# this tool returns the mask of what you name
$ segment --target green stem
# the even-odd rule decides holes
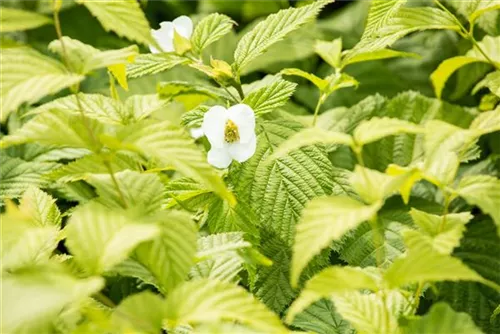
[[[468,35],[468,38],[469,40],[473,45],[485,58],[488,62],[498,70],[500,70],[500,65],[496,64],[487,54],[481,47],[479,44],[472,35]]]
[[[321,93],[321,94],[318,100],[314,113],[312,124],[313,128],[316,125],[318,114],[321,107],[325,99],[325,95]]]
[[[242,87],[240,83],[235,83],[233,87],[236,89],[239,95],[241,100],[243,100],[245,97]]]
[[[419,307],[420,301],[420,297],[422,292],[423,286],[424,285],[423,282],[419,282],[417,288],[415,292],[414,299],[415,297],[414,308],[414,309],[416,313]]]

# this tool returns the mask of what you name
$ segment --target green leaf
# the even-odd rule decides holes
[[[166,99],[172,99],[179,96],[188,95],[203,95],[208,97],[218,99],[216,98],[230,99],[229,95],[221,89],[211,86],[198,84],[182,81],[170,81],[168,82],[160,82],[157,86],[157,92],[161,98]]]
[[[50,183],[45,179],[42,176],[52,170],[57,165],[53,163],[35,162],[30,162],[17,158],[12,158],[2,154],[0,157],[2,161],[2,168],[0,168],[0,177],[1,181],[0,186],[0,198],[15,198],[20,197],[30,186],[45,187]]]
[[[262,54],[270,47],[284,38],[289,34],[315,18],[323,7],[332,1],[330,0],[319,0],[310,5],[297,8],[291,8],[282,10],[275,14],[270,15],[266,19],[255,26],[251,31],[244,35],[238,44],[234,54],[235,63],[234,68],[239,73],[246,67],[256,58]]]
[[[2,33],[25,30],[34,29],[47,24],[51,24],[52,20],[48,17],[37,13],[13,8],[2,7],[2,15],[0,21],[0,32]]]
[[[99,291],[104,286],[104,280],[99,277],[92,277],[84,279],[76,279],[58,268],[49,267],[45,268],[36,267],[28,270],[19,271],[13,274],[2,274],[2,302],[9,306],[2,309],[2,318],[1,331],[11,333],[29,324],[46,324],[57,317],[64,307],[74,304],[80,303],[86,298]]]
[[[329,334],[333,333],[344,334],[352,334],[353,331],[348,322],[342,319],[342,318],[335,309],[333,303],[329,300],[323,299],[311,305],[307,309],[295,316],[292,326],[297,327],[303,330],[321,334]]]
[[[191,61],[188,58],[182,57],[173,53],[161,53],[159,54],[142,54],[136,57],[134,62],[132,64],[128,64],[126,70],[127,76],[131,78],[136,78],[141,77],[146,75],[150,75],[162,72],[170,69],[178,65],[187,64]]]
[[[109,173],[105,174],[92,174],[87,177],[86,181],[96,188],[96,191],[99,197],[95,201],[100,203],[109,208],[117,209],[125,207],[129,209],[133,208],[146,215],[160,211],[163,200],[164,187],[159,178],[156,174],[139,173],[134,171],[126,170],[114,173],[113,178]]]
[[[338,38],[330,42],[324,41],[317,41],[315,45],[315,52],[327,63],[334,68],[339,68],[340,64],[342,48],[342,38]]]
[[[182,125],[188,128],[200,128],[203,122],[204,114],[209,110],[208,106],[199,105],[199,106],[194,109],[182,114],[181,119],[181,121]]]
[[[156,94],[148,94],[144,95],[133,95],[126,99],[124,105],[125,110],[124,114],[131,119],[126,122],[132,124],[133,120],[137,121],[141,120],[158,111],[163,110],[170,101],[162,99]]]
[[[249,93],[242,102],[251,107],[256,115],[261,115],[272,111],[286,104],[289,99],[293,94],[297,85],[297,84],[280,79],[278,79],[269,85],[260,88]]]
[[[181,324],[210,323],[215,323],[223,321],[236,321],[243,324],[260,331],[270,333],[286,333],[287,331],[277,316],[254,298],[254,297],[241,287],[236,286],[232,284],[202,279],[189,282],[183,284],[170,293],[167,299],[166,313],[167,323],[174,325]]]
[[[291,277],[292,285],[296,286],[301,273],[309,261],[323,249],[330,245],[332,241],[340,239],[344,234],[353,229],[363,222],[371,219],[377,212],[381,206],[381,202],[370,205],[366,205],[356,200],[346,197],[323,197],[314,199],[307,203],[297,228],[293,250],[293,255]]]
[[[233,195],[226,187],[223,181],[216,172],[207,162],[205,157],[200,151],[189,136],[181,129],[172,125],[168,121],[157,122],[144,121],[127,128],[118,136],[125,147],[139,151],[149,157],[154,158],[166,166],[172,166],[181,173],[187,176],[197,180],[204,184],[209,190],[213,191],[233,205],[235,204],[235,199]]]
[[[237,205],[233,207],[226,201],[219,199],[215,199],[210,204],[208,208],[209,215],[206,222],[209,228],[212,233],[229,232],[246,232],[251,237],[258,238],[259,233],[257,220],[251,209],[241,202],[240,200]]]
[[[55,203],[55,199],[46,193],[35,187],[29,187],[26,191],[20,201],[19,210],[24,214],[30,217],[31,220],[39,226],[54,226],[61,227],[61,214]]]
[[[134,253],[133,258],[149,271],[149,277],[154,277],[161,292],[165,294],[170,293],[173,289],[187,278],[187,275],[194,262],[196,251],[197,227],[188,214],[178,211],[167,211],[158,216],[157,220],[161,230],[161,235],[154,240],[140,245]]]
[[[63,58],[67,57],[68,59],[70,69],[74,72],[81,74],[86,74],[96,69],[107,67],[120,64],[124,65],[132,61],[138,54],[138,49],[135,45],[115,50],[102,51],[80,41],[63,35],[62,42],[58,39],[51,42],[48,46],[49,50],[57,54]],[[62,43],[65,45],[63,50]]]
[[[75,211],[70,218],[66,229],[67,237],[66,243],[74,259],[79,265],[83,269],[89,274],[99,274],[108,271],[115,265],[126,259],[131,252],[141,243],[155,237],[159,232],[157,225],[147,224],[136,224],[132,223],[130,218],[121,213],[114,212],[104,207],[92,204],[93,205],[87,205]]]
[[[441,334],[453,333],[460,334],[481,334],[483,333],[474,323],[469,314],[455,312],[450,306],[445,303],[437,303],[432,306],[429,312],[425,315],[416,319],[410,319],[407,325],[403,327],[403,334],[409,334],[430,333]]]
[[[500,71],[497,71],[490,73],[482,80],[475,86],[472,92],[474,94],[484,87],[486,87],[494,94],[499,97],[500,97]]]
[[[33,115],[50,112],[50,111],[55,109],[62,112],[66,112],[78,116],[81,114],[79,103],[86,117],[94,119],[107,124],[124,124],[130,119],[130,114],[126,112],[120,102],[106,96],[99,94],[90,94],[78,93],[78,98],[74,95],[63,97],[44,104],[29,111],[27,115]]]
[[[475,176],[465,176],[460,182],[457,188],[457,194],[465,199],[469,204],[476,205],[485,213],[490,215],[497,226],[499,236],[500,234],[500,180],[494,177],[485,175],[479,175]]]
[[[216,13],[212,13],[214,14],[209,15],[204,18],[197,24],[191,37],[191,42],[196,53],[201,53],[206,47],[215,42],[225,35],[230,32],[232,28],[235,23],[232,19],[225,15]]]
[[[46,96],[57,92],[80,82],[84,77],[80,75],[69,73],[62,64],[30,48],[24,47],[17,48],[2,48],[0,55],[0,87],[1,85],[0,94],[2,101],[2,117],[1,121],[4,122],[10,112],[15,111],[25,102],[31,104],[36,102]]]
[[[146,334],[156,334],[162,331],[163,319],[165,311],[165,301],[159,296],[148,291],[143,292],[131,295],[124,299],[113,311],[111,316],[111,320],[114,326],[120,328],[125,332],[131,330]]]
[[[497,12],[493,12],[498,5],[495,0],[474,0],[466,1],[450,0],[446,2],[455,8],[458,12],[460,14],[469,20],[472,25],[477,21],[477,23],[480,27],[491,35],[498,35],[498,28],[497,21],[499,16]]]
[[[216,198],[213,193],[194,180],[189,178],[184,177],[169,181],[165,188],[167,199],[166,207],[169,208],[180,204],[184,209],[195,211],[199,208],[203,208]]]
[[[308,128],[297,133],[292,136],[282,144],[275,150],[269,159],[277,159],[285,156],[291,152],[299,149],[302,147],[318,144],[341,144],[351,146],[353,145],[353,140],[348,134],[332,131],[327,131],[320,128]]]
[[[291,323],[295,316],[306,308],[312,303],[323,298],[329,298],[334,295],[340,293],[366,289],[374,291],[378,291],[378,284],[377,277],[370,270],[374,268],[345,267],[333,266],[322,271],[309,280],[298,298],[297,298],[289,309],[287,315],[287,322]]]
[[[342,68],[349,65],[361,62],[377,60],[393,58],[405,57],[410,58],[421,58],[421,56],[417,54],[413,53],[399,51],[388,49],[379,49],[381,50],[370,51],[359,53],[354,56],[349,58],[342,62]]]
[[[412,208],[410,213],[414,222],[419,228],[420,232],[414,232],[420,234],[415,241],[419,242],[418,237],[423,238],[433,249],[442,254],[451,254],[454,248],[458,246],[465,230],[465,225],[474,217],[468,212],[453,214],[447,214],[446,219],[442,216],[435,215]],[[419,246],[412,244],[411,236],[407,233],[408,248],[414,248]]]
[[[469,127],[471,131],[477,132],[476,136],[482,135],[500,130],[500,106],[494,110],[480,113],[473,121]]]
[[[85,5],[90,12],[97,18],[106,31],[113,31],[119,36],[127,38],[147,46],[155,43],[151,36],[150,26],[144,14],[139,5],[139,3],[133,0],[127,0],[116,2],[82,0],[78,0],[77,3]]]
[[[472,24],[482,16],[492,11],[500,10],[500,4],[493,0],[480,0],[478,6],[474,11],[469,17],[469,22]],[[496,15],[492,15],[491,17],[495,17],[495,18],[499,17],[497,12]],[[484,22],[480,22],[480,26],[481,25],[485,22],[483,21]],[[488,30],[490,29],[485,29]]]
[[[327,80],[320,78],[315,75],[296,68],[289,68],[282,70],[280,73],[284,75],[298,76],[306,79],[315,85],[321,91],[325,90],[328,85],[329,84]]]
[[[368,120],[362,121],[356,128],[353,133],[354,141],[359,145],[364,145],[381,139],[385,137],[403,133],[418,134],[424,130],[416,124],[406,121],[393,118],[386,118],[388,117],[381,118],[375,117]]]
[[[458,259],[451,256],[442,254],[434,250],[426,245],[422,244],[421,247],[409,249],[408,254],[404,257],[397,259],[387,270],[384,274],[384,279],[391,288],[403,287],[415,283],[429,283],[443,281],[471,281],[480,282],[496,289],[500,290],[500,286],[493,282],[486,280],[476,272],[465,265]]]

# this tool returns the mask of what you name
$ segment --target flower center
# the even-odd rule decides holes
[[[228,120],[226,123],[224,133],[225,137],[225,141],[228,143],[233,143],[239,140],[240,139],[237,125],[231,120]]]

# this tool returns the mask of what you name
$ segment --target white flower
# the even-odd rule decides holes
[[[215,106],[211,108],[205,113],[202,125],[202,129],[212,147],[208,153],[208,162],[212,165],[218,168],[227,168],[233,159],[239,162],[243,162],[249,159],[255,152],[257,139],[255,133],[255,115],[252,109],[246,104],[238,104],[227,109],[221,106]]]
[[[202,128],[200,127],[196,128],[192,128],[188,131],[190,131],[190,134],[193,139],[198,139],[205,135],[204,134]]]
[[[150,49],[152,53],[169,52],[174,52],[174,29],[178,34],[187,39],[190,39],[193,31],[193,22],[189,17],[185,16],[181,16],[170,22],[167,21],[160,23],[160,29],[156,30],[151,30],[152,35],[160,47],[161,47],[162,51],[158,50],[154,46],[150,45]]]

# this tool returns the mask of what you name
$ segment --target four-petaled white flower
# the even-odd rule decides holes
[[[255,152],[257,139],[255,133],[255,115],[252,109],[246,104],[238,104],[227,109],[221,106],[215,106],[211,108],[205,113],[202,125],[202,129],[212,147],[208,153],[208,162],[212,165],[218,168],[227,168],[233,160],[243,162],[252,157]]]
[[[150,49],[152,53],[168,52],[172,52],[175,50],[174,45],[174,30],[180,35],[186,39],[190,39],[193,31],[193,22],[189,17],[185,16],[180,16],[171,22],[167,21],[160,23],[160,29],[151,31],[153,37],[161,48],[161,50],[159,50],[150,44]]]

